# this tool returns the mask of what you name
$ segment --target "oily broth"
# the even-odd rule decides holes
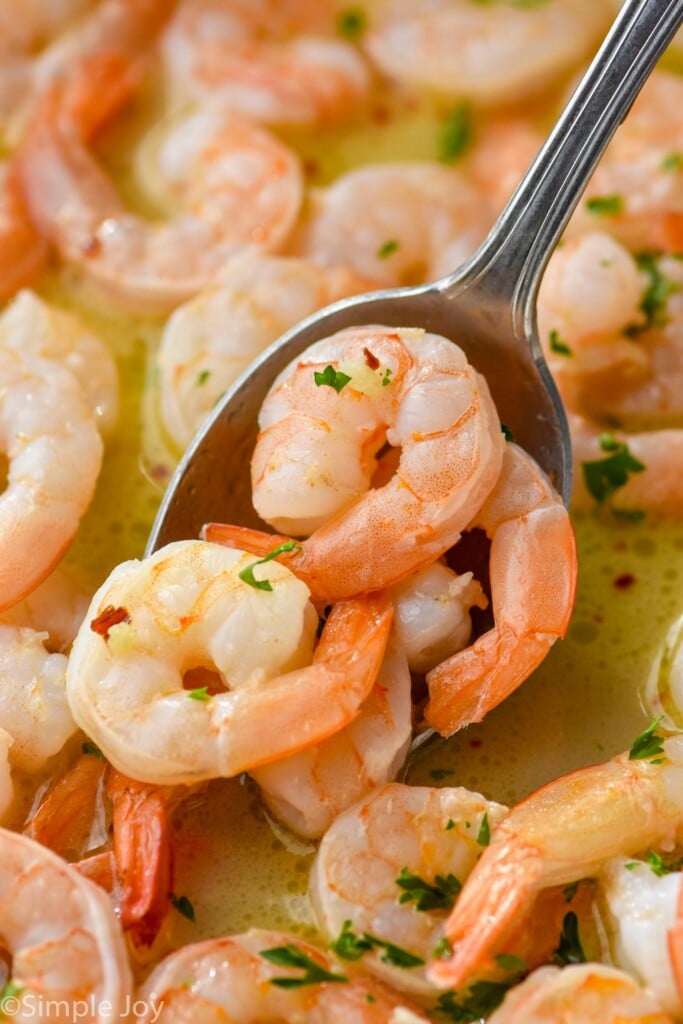
[[[414,751],[404,775],[411,784],[469,786],[494,799],[511,802],[565,771],[606,758],[627,747],[651,716],[644,704],[644,684],[669,626],[680,614],[683,577],[683,524],[626,524],[587,515],[575,519],[580,565],[577,604],[569,634],[520,690],[482,722],[447,741],[433,740]],[[306,888],[315,845],[286,832],[269,818],[251,781],[241,779],[215,781],[188,799],[176,825],[176,895],[186,895],[195,907],[196,924],[174,912],[171,939],[173,945],[261,925],[314,936],[315,930]],[[76,312],[110,344],[118,362],[121,384],[121,414],[118,434],[109,442],[96,494],[67,559],[96,588],[118,561],[141,556],[159,502],[178,455],[164,434],[158,418],[154,355],[162,329],[160,319],[125,315],[111,308],[86,289],[71,269],[49,272],[37,289],[46,299]],[[366,113],[334,131],[287,130],[279,132],[301,155],[310,185],[323,185],[354,166],[370,161],[436,158],[442,122],[453,105],[438,97],[385,88],[377,91]],[[146,133],[160,115],[173,118],[158,80],[152,78],[129,111],[100,141],[99,152],[125,198],[139,213],[155,218],[162,207],[141,185],[153,136]],[[559,91],[534,111],[540,126],[550,124],[556,111]],[[27,781],[19,803],[28,808],[37,783]],[[485,116],[475,121],[476,132],[486,131]],[[62,757],[53,767],[63,771]]]

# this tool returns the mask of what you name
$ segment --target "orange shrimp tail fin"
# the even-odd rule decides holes
[[[108,791],[113,807],[112,816],[114,840],[114,853],[121,889],[121,923],[136,945],[149,946],[154,940],[169,911],[172,888],[172,858],[171,833],[168,813],[171,788],[138,783],[112,768],[108,781]]]
[[[97,805],[107,764],[103,759],[92,755],[83,755],[76,763],[57,783],[44,800],[24,830],[24,834],[66,858],[81,857],[90,834],[97,811]]]
[[[460,988],[490,970],[492,957],[501,951],[508,939],[518,933],[532,912],[543,871],[542,860],[538,850],[513,838],[497,842],[487,849],[467,882],[446,923],[445,932],[454,949],[451,958],[435,960],[428,967],[428,978],[440,988]]]
[[[677,921],[668,933],[667,938],[669,957],[676,986],[680,1000],[683,1001],[683,882],[679,888],[679,892],[677,908]]]
[[[112,851],[107,851],[84,858],[73,865],[83,877],[87,878],[109,893],[113,893],[116,888],[117,879],[115,859]]]
[[[259,557],[263,557],[268,554],[276,547],[291,540],[291,538],[274,534],[270,534],[250,528],[219,523],[208,523],[203,526],[200,532],[200,539],[230,548],[245,551]],[[292,558],[292,553],[283,553],[276,560],[284,565]]]

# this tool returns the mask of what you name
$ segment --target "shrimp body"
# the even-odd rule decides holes
[[[437,558],[452,545],[491,490],[499,474],[504,446],[499,420],[485,381],[468,363],[462,349],[445,338],[419,330],[369,327],[347,329],[313,345],[276,379],[262,407],[259,422],[261,430],[252,461],[253,502],[259,514],[276,528],[297,534],[313,533],[291,559],[292,569],[306,581],[316,599],[335,600],[391,585]],[[402,449],[396,474],[382,487],[369,491],[376,453],[385,442]],[[326,372],[327,365],[350,378],[341,391],[316,384],[315,375]]]
[[[525,8],[510,4],[474,5],[465,0],[434,0],[417,6],[408,0],[383,0],[373,7],[373,23],[363,42],[372,59],[385,74],[438,91],[468,98],[479,104],[509,103],[543,90],[591,51],[606,24],[605,12],[587,0],[554,0],[539,7]]]
[[[2,829],[0,833],[0,931],[4,947],[11,956],[11,981],[15,989],[12,993],[15,1018],[28,1020],[35,1015],[40,998],[48,1008],[40,1011],[41,1019],[67,1021],[79,1017],[94,1024],[124,1018],[132,991],[132,982],[120,927],[106,895],[59,857],[27,837]],[[91,1011],[86,1018],[83,1014],[84,1005]]]
[[[49,650],[63,652],[70,646],[86,613],[91,595],[80,583],[72,572],[62,563],[20,602],[3,612],[0,618],[2,624],[27,628],[48,635],[44,642]]]
[[[568,774],[544,786],[513,808],[493,833],[491,842],[465,885],[445,929],[454,949],[452,959],[433,962],[429,976],[438,984],[457,987],[479,971],[501,947],[524,930],[533,903],[540,890],[598,874],[605,862],[612,857],[629,855],[653,847],[670,849],[679,836],[683,812],[683,736],[664,741],[664,763],[629,758],[625,753],[609,761]]]
[[[411,162],[378,164],[355,169],[341,176],[330,187],[313,192],[309,213],[295,239],[294,248],[298,254],[324,266],[348,265],[361,275],[383,286],[416,284],[450,272],[471,254],[487,232],[491,220],[485,196],[471,185],[466,177],[454,169],[428,163]]]
[[[255,254],[249,254],[230,261],[218,285],[201,293],[173,313],[163,331],[159,353],[161,411],[166,429],[180,448],[186,447],[219,398],[256,357],[290,327],[324,306],[368,287],[368,282],[344,268],[321,268],[302,260]]]
[[[47,255],[46,243],[31,223],[17,180],[17,170],[13,163],[0,161],[0,301],[4,301],[15,293],[17,289],[35,279],[44,267]]]
[[[0,727],[0,821],[1,821],[13,802],[14,794],[14,787],[11,772],[11,767],[9,759],[9,751],[13,741],[11,735],[5,730]]]
[[[170,544],[142,562],[132,561],[117,567],[93,598],[86,620],[74,642],[67,673],[67,693],[74,717],[120,771],[145,783],[176,784],[235,774],[274,761],[319,742],[352,721],[373,686],[382,659],[391,621],[391,601],[380,596],[339,605],[332,612],[310,663],[317,618],[306,587],[285,568],[270,562],[266,574],[270,589],[254,587],[238,576],[254,564],[250,556],[199,541]],[[264,569],[256,567],[256,581]],[[199,686],[191,685],[198,674]]]
[[[120,92],[130,92],[130,63],[117,59],[100,62],[93,71],[89,66],[67,83],[56,82],[49,89],[20,149],[20,173],[31,214],[41,231],[65,259],[75,264],[113,303],[140,312],[165,313],[212,283],[230,258],[245,249],[270,251],[283,244],[297,215],[302,195],[302,178],[297,158],[268,132],[235,113],[204,108],[177,119],[156,150],[157,188],[165,194],[166,204],[172,211],[171,220],[153,224],[127,211],[110,182],[87,149],[92,130],[93,107],[112,94],[111,108]],[[93,73],[101,79],[99,91],[92,84]]]
[[[444,661],[426,675],[431,696],[425,712],[426,720],[445,736],[470,723],[478,721],[522,683],[546,655],[553,643],[566,632],[573,607],[577,573],[576,545],[568,513],[555,489],[533,459],[515,444],[507,444],[501,475],[493,491],[470,524],[485,530],[492,541],[489,568],[495,626],[468,647]]]
[[[296,123],[321,122],[343,116],[360,104],[368,94],[370,79],[364,60],[355,48],[341,40],[320,35],[300,34],[293,38],[282,38],[295,28],[306,32],[308,18],[314,6],[309,3],[276,4],[271,0],[248,4],[231,0],[186,0],[180,7],[164,35],[163,50],[167,74],[172,86],[202,103],[219,103],[258,120],[273,123]]]
[[[508,809],[463,788],[423,788],[393,783],[382,787],[338,817],[322,839],[311,873],[310,891],[319,926],[331,941],[339,936],[346,920],[358,936],[366,932],[385,941],[397,943],[411,953],[428,960],[442,935],[447,909],[454,899],[458,883],[463,884],[483,850],[477,839],[485,814],[491,826],[497,825]],[[367,952],[362,961],[364,968],[383,978],[398,989],[426,994],[434,991],[422,968],[398,968],[382,960],[380,951]],[[407,872],[431,886],[438,885],[439,879],[454,875],[456,888],[438,909],[419,909],[414,901],[398,902],[407,890],[400,888],[400,876]]]
[[[317,837],[323,834],[340,814],[378,786],[393,779],[403,764],[412,736],[411,679],[405,655],[400,646],[391,639],[373,689],[361,706],[357,717],[344,729],[321,744],[251,772],[261,789],[265,802],[279,819],[295,832],[308,837]]]
[[[218,1022],[233,1024],[256,1024],[262,1020],[292,1024],[399,1024],[402,1019],[408,1024],[427,1024],[427,1018],[372,979],[361,975],[351,975],[319,950],[297,938],[271,931],[253,929],[243,934],[188,945],[167,957],[152,973],[139,991],[139,998],[148,1008],[136,1024],[172,1024],[183,1021]],[[264,952],[286,948],[330,972],[345,977],[343,982],[321,982],[289,987],[280,986],[274,979],[301,980],[303,969],[278,966],[265,959]],[[395,1011],[405,1007],[403,1018]]]
[[[507,993],[501,1006],[488,1018],[489,1024],[673,1024],[673,1019],[658,1003],[652,994],[640,987],[634,979],[624,972],[603,964],[589,963],[566,966],[562,969],[555,967],[541,967]]]

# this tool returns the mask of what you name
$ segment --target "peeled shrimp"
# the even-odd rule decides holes
[[[430,163],[378,164],[355,169],[341,176],[330,187],[312,192],[309,212],[292,245],[296,253],[324,266],[346,265],[380,285],[416,284],[450,272],[473,252],[486,233],[492,220],[485,196],[471,185],[466,177],[454,169]]]
[[[331,942],[338,938],[346,921],[357,936],[367,933],[398,945],[426,961],[443,935],[446,912],[455,899],[455,888],[439,909],[419,909],[414,901],[398,902],[405,891],[396,881],[405,871],[438,888],[440,878],[455,877],[461,885],[472,870],[483,849],[477,840],[485,815],[492,827],[505,815],[507,808],[461,788],[423,788],[392,783],[380,788],[337,818],[322,839],[312,870],[310,890],[319,926]],[[381,959],[382,949],[365,953],[361,966],[399,989],[424,994],[433,991],[421,966],[409,969],[393,966]]]
[[[361,706],[357,717],[343,730],[316,746],[255,770],[251,774],[260,786],[265,801],[279,820],[296,832],[307,837],[317,837],[323,834],[340,814],[378,786],[393,779],[403,764],[412,736],[411,680],[405,655],[400,646],[390,640],[386,654],[373,689]]]
[[[72,541],[80,519],[92,496],[102,456],[102,443],[93,417],[72,374],[51,360],[31,355],[20,355],[16,350],[0,346],[0,448],[6,453],[8,461],[7,488],[0,497],[0,610],[4,610],[22,599],[46,577]]]
[[[29,838],[0,829],[0,933],[11,960],[12,1006],[4,1005],[14,1019],[71,1020],[79,1019],[97,1024],[123,1017],[129,1008],[132,985],[123,939],[119,925],[106,895],[60,858]]]
[[[0,615],[0,624],[27,628],[48,636],[43,642],[50,651],[64,652],[71,644],[85,615],[92,594],[79,582],[74,573],[62,563],[26,597]]]
[[[15,165],[9,162],[0,162],[0,302],[12,296],[19,288],[35,279],[44,267],[47,254],[47,246],[32,224],[17,182],[17,173]]]
[[[109,117],[135,85],[135,64],[115,53],[111,58],[84,63],[69,80],[52,83],[23,142],[19,155],[21,179],[32,217],[47,239],[115,304],[140,312],[165,313],[212,283],[231,257],[244,250],[274,250],[284,242],[298,213],[302,192],[301,172],[295,155],[265,130],[229,111],[202,109],[176,119],[158,147],[155,161],[159,192],[163,192],[172,218],[164,223],[150,223],[127,211],[108,179],[87,149],[92,132],[101,124],[103,104]]]
[[[369,287],[367,282],[344,268],[322,268],[298,259],[250,254],[230,261],[219,285],[202,293],[175,311],[163,331],[159,353],[161,411],[166,429],[180,448],[185,448],[222,394],[263,350],[289,328],[325,305]]]
[[[408,0],[382,0],[372,5],[372,24],[362,43],[381,71],[392,77],[445,93],[466,97],[479,104],[509,103],[543,91],[579,61],[590,54],[608,22],[604,8],[587,0],[554,0],[530,7],[508,4],[473,4],[465,0],[434,0],[418,5]]]
[[[261,517],[276,527],[299,535],[314,532],[293,555],[285,556],[292,569],[307,583],[316,600],[332,601],[392,585],[440,556],[452,545],[491,490],[499,474],[504,446],[498,418],[485,381],[468,363],[460,347],[444,338],[418,329],[377,327],[349,328],[311,346],[276,379],[262,407],[259,422],[261,430],[252,461],[253,502]],[[386,441],[402,450],[396,474],[384,486],[369,491],[376,454]],[[216,526],[206,529],[206,538],[234,544],[272,546],[273,540],[254,532]],[[339,393],[333,386],[317,386],[314,373],[343,373],[350,379]]]
[[[130,561],[116,568],[94,597],[85,621],[74,643],[67,673],[67,693],[74,717],[120,771],[143,782],[173,784],[238,774],[312,746],[338,731],[352,720],[373,686],[384,652],[391,621],[391,605],[388,597],[376,596],[345,603],[333,608],[311,662],[317,616],[308,599],[308,589],[281,565],[257,566],[255,580],[269,580],[271,592],[258,589],[238,577],[255,563],[250,556],[199,541],[170,544],[142,562]],[[197,676],[208,681],[191,687]]]
[[[667,739],[663,745],[663,762],[630,758],[624,753],[607,762],[576,771],[547,784],[517,805],[493,832],[490,843],[464,887],[444,930],[453,945],[453,957],[432,962],[428,976],[438,985],[458,987],[489,964],[491,956],[524,932],[536,895],[545,888],[596,875],[609,858],[628,855],[653,847],[669,850],[680,836],[683,817],[683,735]]]
[[[668,1015],[648,991],[640,987],[627,973],[600,963],[568,965],[564,968],[542,967],[508,992],[501,1006],[487,1019],[489,1024],[674,1024],[673,1018]]]
[[[317,10],[309,1],[293,0],[285,4],[272,0],[186,0],[180,7],[164,35],[163,48],[166,72],[172,87],[195,98],[204,106],[207,102],[219,103],[260,121],[292,123],[318,122],[346,116],[368,96],[370,77],[364,61],[355,47],[337,38],[309,34],[323,21],[324,4]],[[331,8],[329,21],[333,24]]]
[[[1,821],[13,802],[14,794],[14,787],[11,772],[11,767],[9,759],[9,753],[12,743],[12,736],[5,730],[0,727],[0,821]]]
[[[502,471],[495,487],[470,524],[470,528],[482,528],[491,539],[490,571],[494,627],[469,646],[432,669],[427,676],[430,698],[425,713],[426,720],[444,736],[472,722],[476,722],[518,687],[545,657],[552,644],[566,633],[573,607],[577,573],[576,545],[567,510],[545,474],[531,457],[515,444],[507,443]]]
[[[271,931],[253,929],[243,934],[188,945],[163,960],[139,990],[139,1000],[149,1008],[138,1020],[138,1024],[172,1024],[177,1021],[228,1021],[232,1024],[253,1024],[257,1021],[277,1021],[283,1024],[338,1024],[427,1024],[427,1019],[414,1008],[405,1007],[403,1018],[399,1012],[405,1005],[401,998],[367,977],[350,974],[319,950],[297,938]],[[301,980],[306,968],[279,966],[268,961],[263,952],[286,949],[322,970],[345,978],[338,982],[311,982],[302,986],[282,987],[274,980],[282,978]]]

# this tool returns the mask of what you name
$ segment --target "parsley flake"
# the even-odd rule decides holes
[[[170,900],[171,904],[177,912],[193,923],[196,923],[196,918],[194,906],[187,896],[181,895],[182,896],[171,895]]]
[[[376,997],[372,993],[368,992],[365,997],[366,1003],[371,1004],[377,1002]]]
[[[430,884],[404,867],[395,881],[397,886],[403,890],[397,901],[401,904],[414,902],[417,911],[428,911],[436,909],[450,909],[453,905],[462,888],[460,881],[451,873],[445,876],[436,874],[434,884]]]
[[[301,545],[297,542],[292,540],[283,543],[279,545],[271,551],[263,558],[252,563],[244,569],[238,575],[239,579],[256,589],[272,592],[273,588],[269,580],[256,580],[253,574],[254,568],[259,565],[264,564],[274,559],[283,553],[289,552],[296,549],[300,549]]]
[[[429,774],[432,779],[436,780],[440,780],[455,774],[454,770],[449,768],[436,768],[431,770],[430,770]]]
[[[457,1000],[454,992],[445,992],[438,999],[433,1012],[437,1015],[456,1024],[468,1024],[468,1022],[478,1022],[487,1017],[500,1005],[508,990],[520,978],[516,977],[505,982],[483,981],[475,982],[463,998]]]
[[[82,744],[81,750],[84,755],[89,755],[94,756],[100,759],[104,759],[104,755],[101,749],[93,742],[89,740],[85,740]]]
[[[340,934],[336,940],[330,944],[330,948],[341,960],[354,961],[360,959],[365,953],[376,949],[381,951],[380,958],[383,962],[402,968],[413,968],[424,965],[423,959],[392,943],[381,939],[365,931],[359,936],[353,933],[351,920],[345,920]]]
[[[314,371],[314,378],[316,386],[328,386],[334,389],[337,393],[341,392],[351,379],[349,375],[343,373],[335,370],[333,366],[328,364],[322,372]]]
[[[553,955],[553,963],[559,966],[586,962],[586,957],[581,944],[578,926],[578,916],[570,910],[564,917],[559,944]]]
[[[585,206],[588,211],[597,216],[613,216],[622,213],[624,209],[624,200],[622,196],[618,194],[612,194],[607,196],[597,197],[592,197],[586,200]]]
[[[515,438],[513,433],[509,427],[505,424],[501,422],[501,430],[507,442],[514,442]]]
[[[481,821],[476,840],[478,844],[485,847],[489,845],[491,836],[490,825],[487,812],[485,812]]]
[[[377,251],[377,258],[382,260],[386,259],[399,249],[399,242],[395,239],[389,239],[380,246]]]
[[[390,368],[386,368],[384,373],[382,377],[382,386],[385,387],[390,385],[393,372]]]
[[[656,758],[664,752],[663,745],[664,738],[655,731],[664,716],[660,716],[652,720],[650,724],[642,733],[637,736],[630,749],[629,754],[629,760],[635,760]]]
[[[362,8],[351,7],[344,10],[340,11],[337,17],[336,24],[338,34],[349,41],[356,41],[361,38],[367,29],[367,16],[365,12]]]
[[[581,462],[584,481],[589,492],[600,505],[611,497],[616,491],[627,483],[631,475],[645,470],[645,465],[631,453],[626,443],[617,441],[613,434],[605,433],[600,436],[600,449],[608,454],[603,458]]]
[[[452,954],[453,950],[452,944],[450,942],[444,935],[435,945],[433,951],[433,957],[437,959],[447,959]]]
[[[558,330],[551,330],[549,336],[549,348],[554,354],[566,356],[573,356],[573,350],[564,342],[560,338]]]
[[[635,255],[637,267],[648,276],[649,280],[640,303],[640,307],[646,318],[646,322],[643,328],[637,330],[646,329],[651,326],[663,326],[667,320],[667,304],[669,297],[678,290],[677,285],[665,277],[661,272],[657,258],[652,253],[639,253]]]
[[[563,894],[566,902],[571,902],[576,894],[579,886],[579,882],[575,881],[565,886],[563,890]]]
[[[624,866],[626,870],[632,871],[641,866],[642,862],[638,861],[633,861],[625,864]]]
[[[211,375],[211,371],[207,369],[204,369],[198,373],[195,381],[195,385],[199,387],[204,386],[207,382]]]
[[[11,1000],[16,1001],[26,987],[22,984],[9,979],[0,991],[0,1014],[4,1019],[6,1008],[11,1009],[16,1013],[18,1007],[11,1007],[7,1005]]]
[[[651,849],[646,855],[646,861],[652,872],[658,877],[662,877],[670,873],[679,872],[683,866],[683,858],[680,858],[667,864],[659,853]]]
[[[445,831],[449,831],[456,827],[455,826],[455,822],[451,817],[446,824],[445,827]]]
[[[211,696],[208,692],[208,686],[204,686],[188,691],[188,697],[199,702],[206,702],[210,700]]]
[[[473,130],[471,113],[467,104],[459,104],[450,112],[443,125],[439,148],[439,160],[446,163],[452,162],[462,155],[472,142]]]
[[[514,954],[508,953],[502,953],[495,956],[496,963],[504,970],[512,972],[521,972],[527,970],[527,965],[525,961]]]
[[[661,169],[665,171],[679,171],[683,170],[683,152],[672,152],[665,156],[660,165]]]
[[[348,982],[346,975],[330,972],[310,957],[294,944],[289,944],[260,951],[259,956],[276,966],[303,970],[304,974],[301,978],[287,977],[276,977],[269,979],[269,983],[281,988],[296,989],[308,985],[325,982],[342,983]]]

